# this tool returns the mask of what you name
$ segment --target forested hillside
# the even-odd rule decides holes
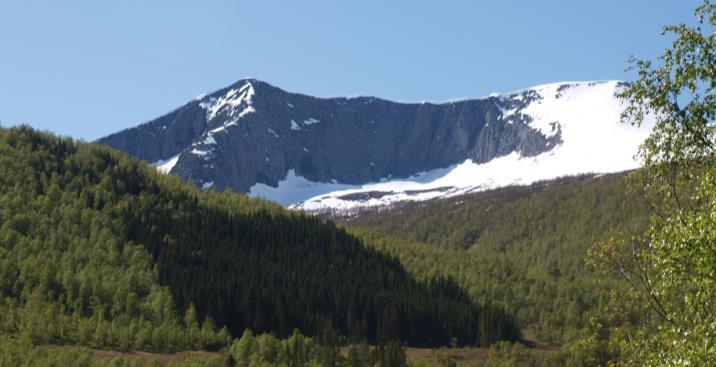
[[[387,341],[396,338],[413,345],[488,344],[497,340],[515,340],[519,335],[513,319],[499,308],[478,305],[452,280],[439,276],[417,282],[397,260],[364,246],[360,240],[334,225],[306,215],[287,212],[270,203],[229,193],[203,192],[175,177],[159,175],[144,163],[102,146],[79,143],[22,127],[0,130],[0,331],[27,337],[38,343],[64,342],[103,347],[153,349],[216,348],[229,343],[229,335],[238,336],[247,328],[288,336],[295,327],[307,335],[342,335],[345,340]]]
[[[498,304],[516,316],[520,324],[530,329],[544,342],[560,344],[587,332],[591,319],[617,322],[639,315],[611,315],[605,311],[611,292],[619,292],[621,285],[613,278],[599,274],[584,263],[588,248],[614,234],[638,233],[648,221],[648,208],[638,195],[627,195],[624,174],[616,174],[595,178],[587,177],[571,178],[524,187],[513,187],[437,201],[405,205],[392,210],[366,213],[343,221],[344,225],[378,248],[399,258],[409,271],[419,277],[426,278],[438,275],[455,277],[476,302]]]

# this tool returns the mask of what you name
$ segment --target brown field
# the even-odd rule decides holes
[[[206,360],[216,356],[221,356],[221,352],[192,351],[188,351],[172,353],[156,353],[139,351],[125,352],[121,352],[108,350],[90,349],[95,357],[111,360],[115,358],[122,357],[133,362],[140,361],[145,365],[158,361],[162,363],[162,365],[167,365],[168,363],[181,361],[191,356],[192,357],[202,360]]]
[[[418,359],[436,361],[442,357],[440,356],[448,357],[457,362],[479,361],[483,361],[487,359],[489,348],[477,348],[473,347],[459,348],[444,348],[440,349],[428,348],[409,348],[406,349],[406,356],[409,361]]]
[[[118,357],[122,357],[133,362],[140,361],[147,366],[157,360],[166,366],[168,363],[181,361],[190,356],[202,360],[206,360],[213,357],[222,356],[221,352],[192,351],[188,352],[166,353],[156,353],[139,351],[127,352],[122,352],[106,350],[90,349],[96,357],[111,360]],[[489,348],[478,348],[474,347],[456,348],[418,348],[408,347],[406,350],[406,356],[409,361],[416,360],[425,360],[436,362],[439,360],[448,358],[460,364],[467,362],[478,361],[486,361]],[[533,351],[538,350],[546,355],[553,349],[542,346],[535,348],[529,348]],[[346,354],[347,349],[344,349],[344,354]]]
[[[166,365],[172,362],[178,362],[190,357],[196,358],[200,360],[206,360],[213,357],[221,357],[223,352],[191,351],[187,351],[171,353],[160,353],[140,351],[123,352],[110,350],[95,349],[89,348],[95,357],[110,360],[121,357],[133,362],[140,362],[145,365],[149,365],[158,360],[162,365]],[[456,348],[420,348],[408,347],[406,350],[406,356],[409,361],[420,360],[426,360],[434,362],[441,360],[449,359],[459,364],[463,364],[468,362],[483,361],[487,360],[489,348],[468,347]],[[524,344],[528,346],[527,350],[546,357],[550,353],[556,349],[556,347],[544,344],[538,341],[534,334],[529,330],[523,330]],[[344,347],[341,351],[344,355],[347,355],[348,348]],[[62,348],[60,345],[55,347]]]

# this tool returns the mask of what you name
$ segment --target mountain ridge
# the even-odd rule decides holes
[[[547,117],[527,112],[546,101],[558,106],[575,95],[574,90],[585,90],[601,99],[606,92],[608,104],[624,83],[616,81],[552,83],[507,93],[492,94],[485,98],[452,100],[440,103],[426,102],[404,103],[368,96],[344,97],[317,97],[289,92],[251,77],[198,97],[179,108],[156,119],[102,138],[97,141],[152,163],[162,170],[195,182],[202,188],[230,189],[276,200],[282,204],[310,210],[326,206],[342,207],[383,205],[402,200],[422,200],[422,196],[435,197],[444,191],[460,191],[466,186],[485,186],[452,182],[442,192],[433,186],[406,189],[384,200],[345,200],[336,196],[324,205],[320,198],[335,191],[344,192],[341,197],[364,199],[365,195],[352,195],[376,190],[363,190],[363,186],[447,169],[463,167],[468,163],[479,166],[506,157],[518,159],[538,157],[565,143],[563,134],[564,122],[547,113]],[[415,196],[406,191],[422,193]]]

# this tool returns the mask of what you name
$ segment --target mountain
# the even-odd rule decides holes
[[[549,84],[509,93],[442,103],[399,103],[373,97],[321,98],[287,92],[259,80],[246,79],[213,93],[198,97],[173,112],[141,125],[102,138],[97,141],[152,163],[162,170],[195,182],[202,188],[230,189],[275,200],[282,204],[309,210],[337,209],[341,210],[442,197],[575,174],[616,172],[636,167],[633,155],[650,130],[649,126],[638,128],[619,124],[621,105],[615,95],[624,85],[619,82],[573,82]]]

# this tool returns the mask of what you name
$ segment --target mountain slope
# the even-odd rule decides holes
[[[514,340],[519,336],[512,318],[498,308],[474,304],[452,280],[437,277],[427,281],[415,281],[396,260],[364,246],[360,240],[329,222],[283,209],[274,204],[239,195],[200,191],[109,148],[94,144],[80,144],[22,127],[0,131],[0,258],[0,332],[27,334],[46,342],[55,341],[127,348],[183,348],[189,345],[212,347],[227,342],[227,334],[217,334],[208,320],[199,328],[198,320],[212,319],[236,337],[247,328],[287,336],[295,328],[311,336],[334,331],[350,340],[384,341],[398,339],[413,345],[445,345],[455,338],[459,344],[487,344],[500,339]],[[178,318],[175,308],[186,314]]]
[[[582,332],[589,331],[591,317],[605,325],[640,317],[638,313],[613,315],[606,311],[610,300],[609,293],[621,291],[623,284],[618,278],[601,275],[586,264],[587,250],[597,242],[617,234],[627,236],[631,233],[640,233],[649,221],[649,207],[639,196],[627,194],[624,173],[595,177],[573,177],[530,185],[503,188],[438,200],[402,203],[391,208],[367,208],[339,221],[353,233],[359,234],[369,243],[399,258],[409,271],[420,278],[440,274],[451,275],[467,288],[475,300],[500,304],[517,317],[521,325],[535,332],[542,341],[559,344],[571,341]]]
[[[404,200],[421,200],[512,184],[589,172],[612,172],[636,167],[631,157],[649,129],[634,129],[618,124],[620,107],[613,94],[622,86],[617,82],[558,83],[485,98],[441,103],[398,103],[371,97],[343,98],[319,98],[287,92],[259,80],[247,79],[195,100],[160,118],[106,137],[97,141],[157,165],[162,170],[196,182],[202,188],[230,188],[310,210],[378,205]]]

